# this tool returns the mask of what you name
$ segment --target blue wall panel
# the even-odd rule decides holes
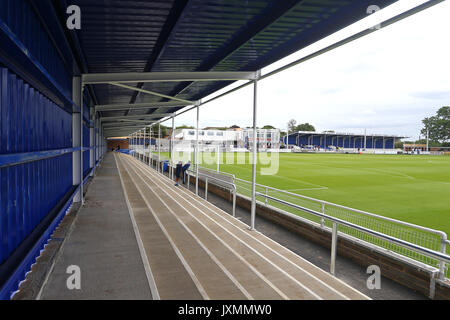
[[[11,254],[34,229],[72,186],[72,154],[67,154],[52,158],[0,168],[0,263],[6,260]],[[59,149],[72,147],[72,116],[5,68],[0,68],[0,154],[7,154]]]
[[[48,73],[57,83],[66,97],[71,97],[72,93],[72,77],[70,67],[66,65],[64,61],[53,44],[51,40],[35,13],[29,1],[25,0],[0,0],[0,19],[7,25],[10,30],[28,50],[30,55],[42,65]]]

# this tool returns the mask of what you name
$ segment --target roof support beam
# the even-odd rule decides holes
[[[120,116],[102,117],[100,118],[102,122],[114,120],[126,120],[124,119],[131,120],[129,119],[141,120],[152,119],[165,117],[173,115],[173,113],[159,113],[157,114],[147,114],[143,115],[123,116],[125,115]]]
[[[112,82],[131,83],[162,82],[180,82],[203,81],[227,81],[250,80],[256,80],[256,73],[249,71],[223,72],[214,72],[149,72],[111,73],[83,74],[82,76],[84,84],[108,84]]]
[[[169,41],[173,35],[173,31],[179,23],[184,14],[185,10],[188,5],[192,6],[193,1],[185,0],[179,0],[174,2],[174,4],[168,16],[159,36],[143,70],[144,72],[148,72],[152,71],[153,67],[163,52],[164,52]],[[139,92],[135,91],[130,100],[130,103],[135,103]],[[137,87],[141,89],[145,83],[138,83]]]
[[[148,94],[153,95],[164,98],[179,101],[185,103],[189,105],[193,105],[196,103],[195,102],[170,96],[158,93],[152,91],[146,90],[131,86],[126,85],[119,83],[113,82],[108,83],[111,85],[112,85],[128,89],[136,91],[141,92]]]
[[[203,60],[201,64],[195,69],[198,71],[203,71],[210,70],[216,66],[221,62],[234,53],[240,48],[247,43],[266,28],[300,3],[305,2],[305,0],[287,0],[283,1],[277,1],[272,5],[267,7],[261,15],[256,19],[249,21],[248,27],[237,32],[230,43],[226,43],[211,54],[209,58]],[[174,89],[170,94],[175,96],[181,94],[190,87],[193,83],[181,84],[174,88]]]
[[[141,125],[137,126],[136,125],[132,126],[123,126],[110,127],[104,128],[104,131],[116,131],[133,130],[138,130],[143,128],[143,126]]]
[[[127,104],[120,104],[100,105],[96,105],[95,108],[96,111],[115,111],[120,110],[141,109],[156,108],[171,107],[179,107],[188,106],[189,104],[176,101],[170,101],[168,102],[143,103]]]
[[[119,123],[125,122],[140,123],[147,123],[152,121],[150,120],[144,120],[126,119],[122,119],[117,121],[111,123],[111,124],[114,123],[114,124]],[[110,124],[109,121],[108,123],[104,123],[106,124]]]

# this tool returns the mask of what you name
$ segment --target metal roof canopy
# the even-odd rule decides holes
[[[134,1],[110,0],[106,1],[74,0],[69,4],[81,7],[82,25],[80,30],[65,31],[83,75],[83,81],[93,94],[100,117],[162,113],[157,104],[161,102],[164,112],[173,113],[187,106],[196,104],[201,99],[238,80],[254,81],[257,71],[367,16],[369,6],[374,5],[383,8],[398,0],[252,0],[244,1],[176,0]],[[67,18],[64,11],[70,2],[63,0],[56,0],[37,7],[37,11],[46,6],[52,8],[63,22]],[[175,101],[185,104],[168,108],[162,104]],[[45,20],[47,14],[43,9],[41,13]],[[136,103],[139,107],[129,107]]]
[[[207,103],[224,95],[219,96],[202,103],[201,99],[238,80],[247,80],[247,83],[226,93],[232,92],[250,84],[259,78],[258,71],[272,63],[313,43],[367,16],[367,7],[375,5],[382,9],[398,0],[337,0],[332,2],[327,0],[250,0],[245,2],[197,0],[157,1],[127,1],[113,0],[107,1],[75,0],[70,2],[81,7],[83,25],[81,30],[69,31],[69,38],[78,60],[83,61],[82,81],[95,96],[96,110],[103,119],[115,120],[124,119],[146,120],[153,115],[152,122],[157,123],[190,110],[196,106]],[[264,78],[375,31],[368,29],[331,46],[261,77]],[[407,13],[383,22],[383,27],[444,0],[431,0]],[[52,5],[60,16],[66,15],[61,10],[67,7],[67,0],[58,0]],[[177,112],[187,106],[193,107]]]

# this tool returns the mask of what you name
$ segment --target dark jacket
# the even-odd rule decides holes
[[[182,164],[177,164],[176,167],[176,173],[175,171],[176,177],[180,177],[182,170]]]
[[[182,167],[182,172],[184,173],[185,172],[189,169],[190,165],[191,164],[187,163]]]

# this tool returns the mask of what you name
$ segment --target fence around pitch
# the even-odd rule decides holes
[[[393,237],[400,239],[419,246],[443,253],[450,253],[450,242],[443,231],[436,230],[385,217],[368,212],[309,197],[260,184],[255,184],[256,192],[294,204],[304,208],[318,212]],[[449,264],[437,260],[394,243],[354,229],[346,226],[339,226],[339,233],[356,238],[370,244],[438,269],[449,279],[450,275]],[[256,201],[264,205],[269,205],[301,217],[309,222],[331,230],[333,223],[305,211],[294,209],[290,206],[259,196]],[[201,166],[201,170],[223,175],[226,180],[231,178],[234,182],[237,194],[251,198],[252,182],[238,178],[232,174],[207,168]],[[152,154],[152,158],[157,160],[157,154]],[[161,161],[168,159],[161,155]]]
[[[450,243],[447,239],[447,235],[442,231],[432,229],[389,218],[363,211],[329,202],[320,200],[267,186],[256,183],[256,192],[276,198],[336,218],[355,224],[362,227],[388,235],[426,248],[444,253],[449,252],[450,247]],[[340,226],[339,232],[409,258],[423,263],[444,271],[447,277],[450,277],[449,265],[434,259],[393,243],[354,229],[344,226]],[[263,197],[258,197],[263,205],[269,205],[288,212],[293,213],[311,222],[319,225],[324,228],[332,228],[332,223],[309,213],[305,211],[296,210],[291,207]],[[237,193],[247,197],[251,197],[252,182],[243,179],[235,178],[235,184],[237,189]]]

